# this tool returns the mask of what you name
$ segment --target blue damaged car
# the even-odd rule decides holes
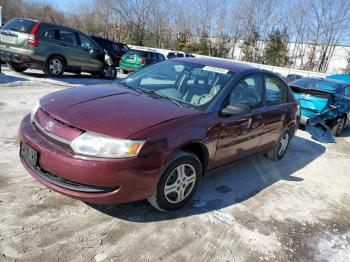
[[[315,123],[313,120],[318,120],[321,126],[322,122],[327,129],[329,129],[334,136],[339,136],[347,125],[349,124],[350,114],[350,84],[342,81],[325,78],[317,78],[305,77],[297,80],[291,83],[290,86],[294,93],[295,98],[299,100],[301,111],[300,125],[301,124],[305,125]]]
[[[350,74],[336,74],[334,75],[330,75],[326,77],[329,79],[341,80],[342,81],[350,84]]]

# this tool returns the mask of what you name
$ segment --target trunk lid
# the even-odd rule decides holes
[[[28,42],[31,30],[32,30],[34,26],[34,25],[38,23],[32,20],[22,19],[13,19],[3,26],[0,31],[0,43],[1,45],[11,49],[27,49],[28,47]]]
[[[323,111],[328,108],[329,101],[332,97],[333,92],[322,90],[309,88],[305,88],[298,86],[296,86],[292,85],[291,88],[294,94],[294,97],[299,100],[300,105],[303,115],[303,111],[308,117],[313,117],[318,115]]]
[[[142,65],[142,61],[143,59],[145,63],[146,55],[146,53],[142,51],[135,50],[131,50],[124,55],[123,56],[123,62],[124,64],[137,65]]]

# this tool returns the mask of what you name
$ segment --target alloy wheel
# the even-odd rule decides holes
[[[287,131],[283,136],[280,141],[280,145],[279,147],[278,154],[279,156],[283,156],[283,155],[287,149],[289,141],[289,134]]]
[[[110,66],[105,66],[103,70],[103,76],[107,79],[112,79],[114,74],[114,69]]]
[[[61,74],[63,66],[62,67],[62,63],[59,59],[55,58],[51,60],[49,65],[49,69],[50,71],[53,75],[57,75]]]
[[[173,170],[166,180],[164,188],[164,195],[167,201],[174,204],[178,203],[184,200],[188,196],[189,196],[193,189],[196,181],[196,172],[193,166],[189,164],[181,164]]]

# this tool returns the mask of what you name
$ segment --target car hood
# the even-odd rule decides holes
[[[68,89],[49,94],[40,100],[41,107],[51,116],[64,123],[78,128],[83,130],[118,138],[127,138],[133,134],[146,129],[150,127],[164,122],[196,113],[190,109],[178,106],[167,100],[162,98],[154,98],[144,94],[140,94],[134,91],[117,84],[118,85],[90,86],[86,86]]]

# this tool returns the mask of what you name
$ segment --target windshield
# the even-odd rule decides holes
[[[326,81],[315,79],[301,79],[293,82],[292,84],[295,85],[306,88],[318,89],[321,90],[333,92],[336,92],[338,85],[335,83],[333,83]]]
[[[188,105],[202,111],[231,79],[234,73],[228,70],[220,68],[202,65],[190,62],[186,62],[174,60],[167,60],[167,61],[156,64],[134,73],[122,81],[120,83],[133,88],[135,88],[146,91],[154,91],[161,95],[166,96],[179,102],[183,105]]]
[[[127,52],[127,55],[136,55],[142,57],[147,57],[147,52],[139,50],[131,49]]]

